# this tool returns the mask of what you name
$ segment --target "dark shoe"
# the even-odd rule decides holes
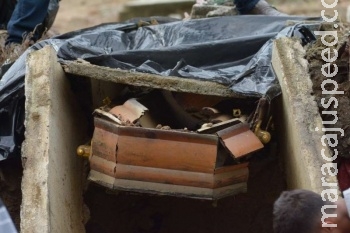
[[[264,0],[260,0],[255,6],[248,14],[261,15],[281,16],[288,16],[288,15],[278,11],[279,10],[277,10]]]

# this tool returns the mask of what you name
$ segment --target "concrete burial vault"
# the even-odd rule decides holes
[[[25,139],[22,149],[24,171],[22,183],[23,198],[21,208],[21,233],[76,232],[84,232],[83,217],[83,199],[82,195],[84,186],[84,160],[76,155],[77,146],[84,144],[91,138],[83,112],[79,106],[91,104],[95,109],[105,96],[109,96],[118,91],[118,84],[130,84],[176,91],[189,92],[217,96],[239,97],[222,85],[209,82],[201,82],[173,77],[160,77],[155,75],[132,73],[115,69],[94,66],[83,61],[69,62],[62,67],[58,62],[55,50],[49,46],[37,51],[30,53],[27,58],[27,67],[25,83],[26,105],[25,130]],[[316,103],[311,94],[311,83],[308,73],[308,62],[303,58],[305,51],[297,41],[287,38],[281,38],[275,42],[273,54],[273,66],[282,87],[283,94],[273,103],[278,105],[278,111],[274,117],[280,134],[280,147],[287,179],[288,188],[302,188],[312,190],[320,193],[323,189],[322,180],[323,176],[329,182],[336,182],[336,177],[325,177],[322,173],[320,167],[327,162],[322,159],[321,152],[322,147],[321,142],[322,133],[313,130],[317,127],[321,128],[321,120]],[[71,88],[69,79],[73,77],[92,81],[90,86],[79,85]],[[76,92],[84,93],[89,90],[93,95],[93,100],[89,103],[83,98],[78,98]],[[329,149],[325,148],[328,154]]]

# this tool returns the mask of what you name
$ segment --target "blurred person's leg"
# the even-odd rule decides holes
[[[253,9],[259,1],[260,0],[234,0],[234,2],[238,11],[241,13],[239,14],[247,14],[251,11],[253,10]]]
[[[34,31],[37,26],[43,23],[48,11],[48,8],[50,0],[18,0],[17,4],[10,20],[7,25],[8,37],[6,43],[14,43],[21,44],[25,35],[29,33]],[[40,30],[33,35],[34,36],[33,40],[38,40],[41,34]]]
[[[6,26],[11,17],[12,13],[14,10],[16,4],[16,0],[0,0],[0,28],[1,30],[5,30],[6,28]]]
[[[286,16],[286,14],[280,12],[274,8],[268,3],[264,0],[234,0],[236,7],[240,14],[253,14],[260,15],[258,14],[265,15],[282,16]]]
[[[49,3],[48,9],[47,11],[47,15],[44,21],[44,26],[47,30],[50,29],[54,22],[59,9],[59,1],[61,0],[50,0]]]

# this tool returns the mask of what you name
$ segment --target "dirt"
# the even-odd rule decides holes
[[[338,71],[336,75],[330,79],[335,81],[339,85],[338,90],[340,91],[344,91],[344,94],[339,94],[327,95],[322,92],[322,84],[327,78],[322,73],[322,66],[326,63],[322,58],[321,52],[328,47],[319,38],[313,45],[308,47],[307,52],[307,59],[309,62],[310,76],[313,83],[313,89],[316,101],[319,107],[320,113],[323,121],[335,121],[335,124],[325,124],[323,128],[338,128],[344,130],[344,135],[341,135],[341,132],[337,132],[337,138],[338,142],[335,149],[337,149],[340,157],[350,158],[350,143],[349,139],[350,131],[350,91],[349,68],[349,47],[350,43],[349,30],[349,25],[343,25],[337,29],[338,39],[339,42],[335,45],[330,47],[332,52],[334,48],[338,53],[338,57],[334,63],[338,67]],[[337,99],[338,106],[336,106],[335,101],[327,108],[324,108],[325,104],[321,103],[323,97],[326,104],[332,96]],[[336,30],[330,25],[323,25],[321,30]],[[328,90],[334,89],[334,84],[328,84],[324,86]],[[337,119],[332,115],[323,111],[335,111]],[[329,43],[334,41],[334,37],[329,37],[326,39]],[[330,56],[334,57],[334,53]]]
[[[72,1],[60,1],[60,8],[53,26],[52,29],[57,33],[61,34],[67,32],[84,28],[97,25],[102,23],[115,22],[119,22],[119,14],[123,9],[123,4],[127,2],[127,0],[76,0]]]
[[[350,102],[350,76],[349,69],[350,37],[350,24],[342,24],[336,29],[331,25],[323,25],[320,30],[331,31],[337,31],[338,43],[330,47],[331,51],[337,51],[337,54],[331,53],[330,58],[337,57],[333,62],[329,73],[336,72],[335,77],[325,77],[321,71],[322,66],[326,63],[322,58],[321,52],[328,48],[319,38],[314,44],[307,49],[307,58],[310,64],[310,76],[313,83],[313,90],[319,109],[322,120],[325,122],[323,127],[327,130],[325,133],[327,135],[336,134],[324,144],[332,145],[330,148],[332,154],[336,157],[335,161],[338,169],[337,174],[339,188],[342,192],[350,187],[350,176],[349,172],[350,162]],[[324,85],[325,90],[334,90],[336,85],[338,91],[343,92],[338,94],[328,94],[323,92],[321,85],[326,80],[334,82]],[[334,42],[334,36],[329,36],[324,39],[328,42]],[[338,71],[334,70],[334,65],[338,66]],[[326,57],[328,56],[326,52]]]
[[[335,8],[330,9],[326,9],[322,4],[321,0],[266,0],[275,6],[279,10],[288,14],[293,15],[305,15],[309,16],[320,17],[322,10],[325,10],[325,15],[329,15],[330,17],[334,17],[334,9],[339,13],[339,19],[345,22],[346,16],[347,7],[349,4],[349,0],[339,0]],[[327,3],[333,3],[333,1],[324,1]]]

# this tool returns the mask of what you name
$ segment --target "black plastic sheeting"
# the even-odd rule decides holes
[[[7,233],[16,233],[18,232],[10,216],[10,215],[7,210],[1,199],[0,200],[0,232]]]
[[[272,99],[281,93],[280,87],[271,67],[272,43],[275,38],[283,36],[297,36],[304,42],[310,38],[310,34],[305,35],[305,28],[319,27],[318,23],[308,24],[300,23],[293,26],[286,26],[288,21],[321,20],[317,18],[257,16],[232,16],[183,21],[162,17],[154,17],[160,24],[140,27],[140,20],[149,22],[150,18],[136,19],[121,23],[107,24],[67,33],[57,37],[37,43],[30,48],[10,67],[10,64],[4,65],[1,70],[0,93],[0,161],[20,153],[21,144],[24,138],[24,92],[25,58],[30,51],[37,50],[47,45],[52,45],[58,53],[60,63],[81,58],[93,64],[133,71],[157,74],[164,76],[173,76],[218,82],[231,88],[233,92],[250,97],[265,97]]]
[[[300,20],[306,18],[286,17],[244,16],[237,16],[233,17],[222,17],[185,21],[180,21],[153,26],[142,27],[135,30],[125,29],[121,23],[120,28],[111,30],[103,27],[98,28],[94,31],[82,34],[73,40],[69,40],[61,46],[58,55],[63,60],[75,60],[80,57],[93,64],[115,68],[119,68],[134,71],[157,74],[164,76],[175,76],[194,79],[214,81],[229,86],[235,92],[242,95],[259,97],[268,93],[273,97],[279,94],[278,83],[271,69],[270,63],[271,59],[272,39],[276,36],[291,36],[294,30],[293,26],[286,28],[286,20]],[[269,93],[272,89],[274,93]]]

